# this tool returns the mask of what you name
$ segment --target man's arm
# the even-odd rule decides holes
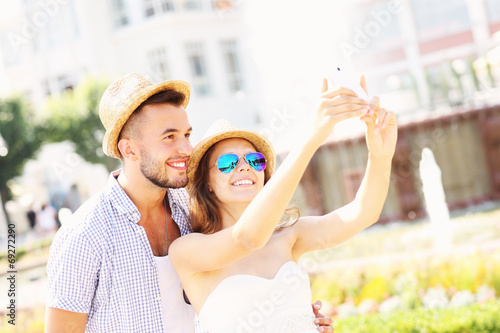
[[[68,332],[84,332],[87,323],[88,313],[91,309],[93,297],[99,284],[98,278],[101,260],[94,245],[89,241],[85,231],[77,230],[71,222],[61,228],[56,235],[50,248],[49,259],[47,265],[47,292],[45,326],[45,332],[51,333]]]
[[[45,326],[45,333],[77,333],[84,332],[86,326],[88,314],[86,313],[80,313],[68,311],[50,307],[46,307]]]

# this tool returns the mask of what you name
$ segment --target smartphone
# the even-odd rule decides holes
[[[331,75],[327,78],[330,88],[330,84],[333,84],[333,86],[348,88],[349,89],[356,93],[359,98],[369,101],[371,99],[368,95],[364,90],[359,83],[359,81],[353,73],[348,67],[344,66],[338,66],[334,68],[334,69]]]

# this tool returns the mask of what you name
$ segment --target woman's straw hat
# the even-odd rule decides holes
[[[190,183],[195,176],[199,164],[201,159],[210,147],[223,140],[231,138],[239,138],[244,139],[252,143],[258,151],[264,155],[266,159],[266,169],[264,169],[266,181],[270,178],[274,171],[275,163],[275,153],[271,142],[264,136],[256,132],[245,130],[241,130],[236,128],[225,119],[222,119],[217,121],[209,128],[204,137],[195,147],[188,164],[187,173]]]
[[[101,99],[99,107],[99,116],[106,130],[103,140],[102,147],[105,154],[111,157],[117,158],[121,158],[121,154],[117,146],[117,140],[124,125],[132,113],[146,100],[153,95],[163,91],[170,90],[176,91],[182,93],[185,97],[182,106],[186,107],[190,98],[191,87],[187,82],[180,80],[171,80],[162,82],[157,84],[153,84],[138,73],[132,73],[123,76],[118,79],[109,86],[104,93]]]

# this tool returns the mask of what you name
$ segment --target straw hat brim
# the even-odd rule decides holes
[[[271,142],[265,137],[259,133],[245,130],[227,130],[208,137],[199,142],[194,148],[193,154],[191,156],[188,164],[187,173],[189,181],[187,188],[189,189],[196,174],[200,161],[207,151],[211,147],[223,140],[233,138],[239,138],[244,139],[252,143],[258,151],[264,155],[266,159],[265,179],[268,180],[273,174],[275,166],[275,153]]]
[[[169,81],[165,81],[145,88],[129,98],[129,102],[123,107],[113,120],[104,136],[102,146],[103,151],[107,153],[108,156],[120,159],[121,158],[121,154],[118,148],[117,142],[122,129],[124,125],[135,110],[146,100],[150,97],[162,91],[171,90],[182,93],[185,97],[182,106],[185,108],[188,104],[190,97],[191,86],[186,82],[181,80],[171,80]]]

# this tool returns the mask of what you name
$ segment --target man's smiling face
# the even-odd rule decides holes
[[[185,109],[181,106],[176,106],[169,104],[144,105],[144,118],[141,123],[141,134],[138,142],[140,149],[140,169],[145,178],[157,186],[164,188],[178,188],[186,186],[188,182],[186,171],[189,158],[192,154],[193,148],[189,140],[192,128],[189,123]]]

